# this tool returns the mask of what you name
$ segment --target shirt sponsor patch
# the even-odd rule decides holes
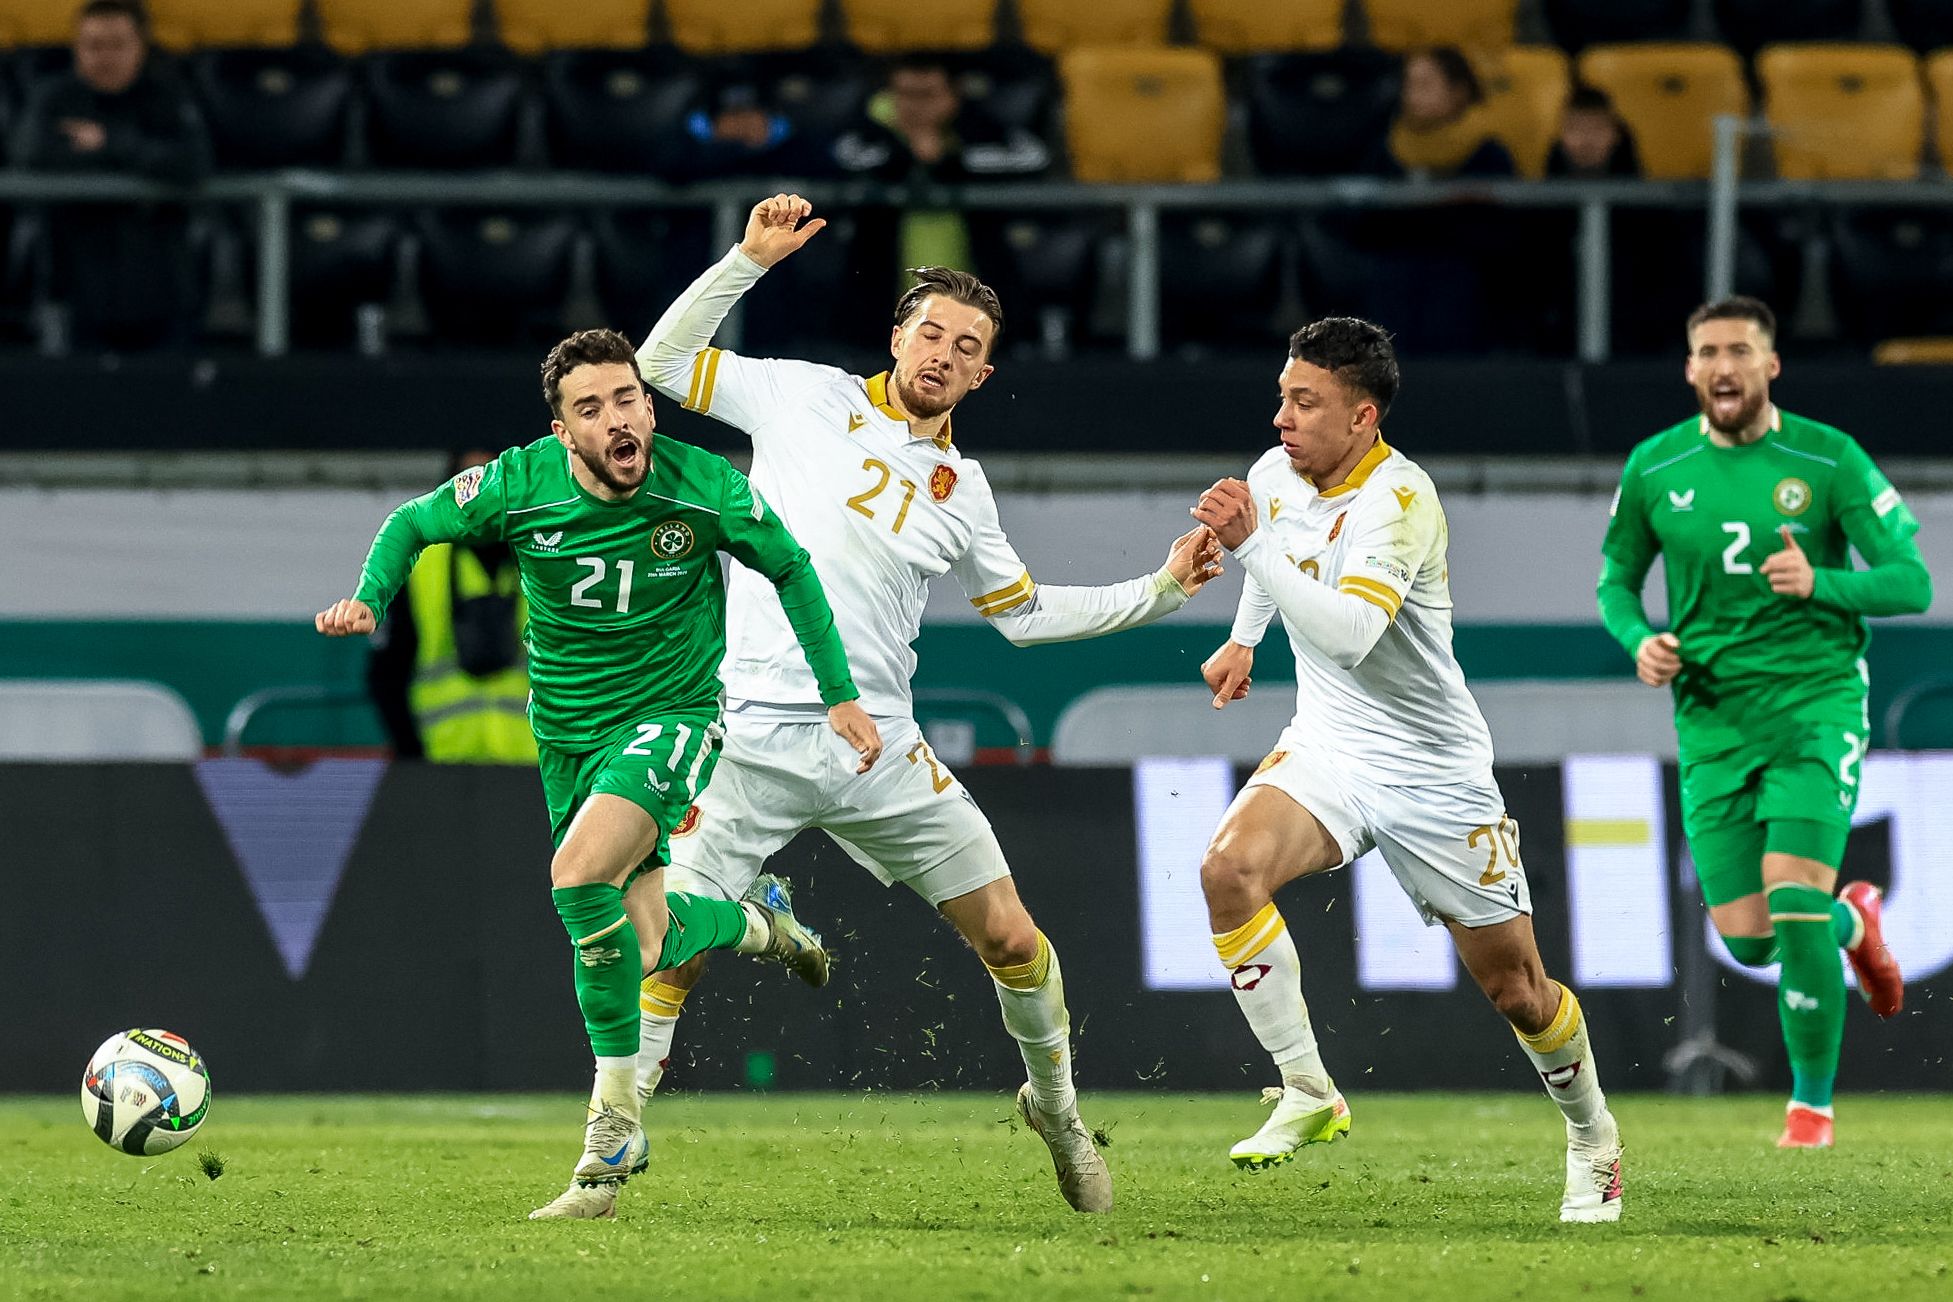
[[[1877,516],[1882,518],[1901,505],[1901,495],[1895,487],[1888,486],[1872,500],[1872,508]]]
[[[1405,565],[1385,557],[1370,556],[1364,560],[1365,567],[1381,571],[1395,578],[1401,583],[1408,585],[1411,581],[1410,571]]]
[[[485,472],[485,467],[475,466],[464,470],[455,476],[453,483],[453,495],[457,506],[464,506],[478,495]]]

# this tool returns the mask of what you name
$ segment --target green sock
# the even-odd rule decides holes
[[[669,920],[657,970],[674,968],[696,955],[707,950],[735,948],[744,937],[746,929],[745,913],[739,902],[681,893],[666,893]]]
[[[613,884],[599,883],[552,889],[552,899],[577,951],[573,971],[576,992],[594,1054],[599,1057],[634,1056],[638,1049],[638,988],[643,974],[636,933],[625,911],[623,890]]]
[[[1792,1101],[1815,1107],[1829,1107],[1840,1053],[1846,1007],[1842,960],[1834,933],[1832,899],[1826,892],[1800,884],[1779,884],[1768,891],[1770,914],[1780,951],[1779,1014],[1793,1075]]]
[[[1764,967],[1778,960],[1779,954],[1777,937],[1773,935],[1760,937],[1726,936],[1721,937],[1727,951],[1742,965],[1752,967]]]

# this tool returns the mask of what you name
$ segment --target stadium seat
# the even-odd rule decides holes
[[[1653,179],[1700,179],[1709,176],[1713,154],[1713,118],[1723,114],[1748,116],[1749,97],[1740,60],[1726,47],[1702,42],[1593,45],[1578,58],[1578,79],[1606,92],[1634,137],[1646,177]]]
[[[848,39],[859,49],[875,54],[896,54],[916,50],[975,50],[989,47],[996,39],[996,0],[962,0],[956,5],[918,5],[912,0],[841,0],[840,8]]]
[[[1926,82],[1932,96],[1934,119],[1934,135],[1936,150],[1942,170],[1953,171],[1953,132],[1953,50],[1943,50],[1925,59],[1923,66]]]
[[[1370,43],[1396,53],[1427,46],[1454,46],[1466,49],[1497,49],[1514,43],[1518,0],[1361,0],[1369,23]]]
[[[337,165],[345,161],[348,113],[354,92],[349,66],[319,46],[277,49],[214,49],[195,52],[186,58],[186,71],[211,136],[219,167],[246,169]]]
[[[1953,335],[1953,215],[1924,206],[1841,210],[1831,221],[1831,291],[1840,326],[1848,337],[1866,346],[1893,337]]]
[[[1007,351],[1063,351],[1086,336],[1097,289],[1097,250],[1109,234],[1108,219],[1060,212],[991,212],[970,213],[972,245],[978,273],[998,292],[1009,316],[1003,345]]]
[[[1219,60],[1209,52],[1189,49],[1112,49],[1073,50],[1061,58],[1060,69],[1065,91],[1067,145],[1075,179],[1100,182],[1205,182],[1219,179],[1221,142],[1226,110]]]
[[[1056,54],[1083,47],[1133,46],[1156,47],[1167,44],[1173,0],[1039,0],[1016,0],[1023,41],[1041,52]]]
[[[710,211],[702,209],[629,209],[600,212],[593,221],[597,291],[609,320],[634,339],[641,338],[666,307],[725,250],[712,248]]]
[[[1873,348],[1872,361],[1878,365],[1953,366],[1953,336],[1887,339],[1880,342]]]
[[[638,49],[646,46],[652,0],[578,0],[568,5],[561,0],[494,0],[495,28],[503,44],[518,54],[532,57],[556,50],[605,49]]]
[[[315,0],[320,30],[325,42],[343,54],[358,55],[377,50],[452,48],[466,45],[471,39],[473,0],[414,0],[413,4],[398,0]]]
[[[845,49],[832,48],[788,54],[759,54],[742,61],[743,75],[767,89],[772,102],[792,119],[802,133],[820,139],[831,139],[857,124],[870,97],[882,86],[882,73],[875,63]]]
[[[1923,53],[1953,46],[1953,0],[1887,0],[1890,17],[1901,39],[1912,48]]]
[[[1767,46],[1756,59],[1779,175],[1787,179],[1911,179],[1918,175],[1924,135],[1924,103],[1917,60],[1908,48],[1890,45],[1817,43]]]
[[[1397,60],[1368,47],[1348,47],[1330,52],[1255,56],[1242,62],[1241,75],[1248,120],[1249,148],[1257,171],[1262,174],[1315,176],[1359,173],[1382,147],[1397,106],[1400,69]]]
[[[682,136],[684,116],[706,96],[707,76],[699,64],[665,49],[639,50],[563,50],[544,56],[539,67],[551,161],[558,167],[657,175],[665,171]]]
[[[369,112],[368,147],[373,163],[384,166],[444,169],[508,166],[515,162],[524,86],[522,67],[498,50],[457,49],[396,51],[371,55],[364,67]]]
[[[67,46],[73,38],[76,13],[85,0],[0,0],[0,48],[26,48]]]
[[[299,34],[300,0],[146,0],[152,35],[158,46],[177,51],[208,47],[289,47],[297,42]]]
[[[664,10],[673,43],[689,53],[705,56],[808,48],[819,42],[822,0],[702,0],[664,0]]]
[[[356,312],[362,305],[384,305],[392,296],[401,230],[399,220],[387,212],[359,208],[343,210],[301,210],[293,214],[290,241],[291,330],[293,343],[301,347],[346,347],[356,339]]]
[[[570,216],[530,208],[505,211],[447,210],[422,214],[416,225],[421,243],[421,288],[435,340],[480,344],[531,345],[553,340],[562,332],[561,316],[578,226]]]
[[[1615,290],[1612,299],[1612,338],[1616,356],[1680,356],[1683,351],[1683,324],[1688,313],[1702,301],[1706,267],[1707,219],[1701,208],[1692,209],[1619,209],[1614,213],[1611,265]],[[1764,211],[1745,212],[1739,225],[1736,245],[1735,290],[1778,305],[1787,315],[1802,291],[1802,243],[1786,235],[1778,214]]]
[[[1486,93],[1484,112],[1492,133],[1506,145],[1522,176],[1536,179],[1544,175],[1547,156],[1557,138],[1569,89],[1569,62],[1564,52],[1553,46],[1514,46],[1482,56],[1474,61]]]
[[[1595,44],[1634,41],[1678,41],[1686,37],[1695,0],[1545,0],[1544,13],[1556,43],[1574,52]]]
[[[1162,220],[1160,230],[1160,276],[1163,341],[1169,345],[1237,345],[1274,344],[1285,338],[1289,330],[1273,319],[1282,298],[1285,224],[1272,220],[1216,214],[1170,214]]]
[[[1001,126],[1023,129],[1048,139],[1053,110],[1059,99],[1056,72],[1050,59],[1020,44],[1007,44],[979,52],[951,53],[945,60],[964,102],[981,105],[982,110]]]
[[[1292,0],[1285,4],[1271,4],[1263,0],[1190,0],[1190,9],[1198,43],[1225,56],[1338,48],[1343,42],[1344,0]]]
[[[1849,41],[1858,36],[1863,18],[1863,0],[1714,0],[1715,18],[1724,38],[1746,56],[1755,54],[1765,44],[1798,41]]]

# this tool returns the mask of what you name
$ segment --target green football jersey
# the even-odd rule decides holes
[[[1657,553],[1663,558],[1671,630],[1680,642],[1683,668],[1675,683],[1677,730],[1685,760],[1731,750],[1774,720],[1793,718],[1851,723],[1863,717],[1867,685],[1862,660],[1870,635],[1863,616],[1923,609],[1930,589],[1912,536],[1919,525],[1899,495],[1853,438],[1832,427],[1778,410],[1769,431],[1750,445],[1723,447],[1712,442],[1704,420],[1696,416],[1639,444],[1627,462],[1605,537],[1599,596],[1603,622],[1631,656],[1651,632],[1639,594]],[[1767,557],[1786,546],[1779,531],[1787,525],[1816,571],[1810,600],[1777,595],[1760,571]],[[1853,571],[1853,547],[1879,572]]]
[[[807,554],[737,469],[718,456],[658,434],[651,442],[648,478],[628,499],[609,502],[586,491],[570,473],[570,452],[552,436],[507,451],[486,467],[475,467],[390,514],[371,548],[355,594],[380,616],[405,583],[417,554],[429,544],[505,541],[517,559],[529,612],[530,720],[539,741],[563,750],[588,749],[627,724],[653,711],[718,711],[721,686],[717,671],[725,650],[726,594],[718,553],[722,550],[773,581],[827,705],[857,697],[828,603]]]

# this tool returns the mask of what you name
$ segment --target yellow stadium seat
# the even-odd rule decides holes
[[[1059,66],[1064,87],[1066,136],[1075,178],[1090,182],[1208,182],[1219,178],[1225,102],[1219,58],[1208,51],[1181,48],[1133,49],[1115,47],[1074,50],[1063,56]]]
[[[1788,179],[1912,179],[1919,173],[1924,134],[1924,99],[1916,57],[1904,46],[1870,44],[1788,43],[1765,47],[1755,58],[1780,177]]]
[[[1049,55],[1084,47],[1142,46],[1157,47],[1167,44],[1172,0],[1018,0],[1017,9],[1024,42]]]
[[[286,47],[298,41],[300,0],[148,0],[147,7],[153,39],[161,46],[178,51],[202,47]]]
[[[1234,55],[1336,48],[1342,44],[1344,0],[1291,0],[1277,5],[1266,0],[1190,0],[1190,9],[1199,43],[1224,55]]]
[[[1546,159],[1558,134],[1570,86],[1568,61],[1564,52],[1554,46],[1516,46],[1481,56],[1474,63],[1486,93],[1484,115],[1494,135],[1506,145],[1522,176],[1536,179],[1544,175]]]
[[[74,36],[75,16],[85,0],[0,0],[0,48],[57,46],[69,44]]]
[[[1709,176],[1713,155],[1713,119],[1719,115],[1746,116],[1751,108],[1741,62],[1727,46],[1703,43],[1638,43],[1590,45],[1577,64],[1578,79],[1607,93],[1634,138],[1645,176],[1651,179],[1701,179]]]
[[[822,0],[663,0],[673,42],[689,54],[714,55],[809,48],[819,42]]]
[[[1943,49],[1927,57],[1924,63],[1925,77],[1933,99],[1935,148],[1942,168],[1953,173],[1953,141],[1953,49]]]
[[[576,0],[575,4],[556,0],[495,0],[494,11],[497,30],[504,45],[522,55],[533,56],[554,50],[577,49],[638,49],[647,43],[651,0]]]
[[[841,0],[841,10],[850,40],[860,49],[877,54],[896,54],[918,50],[969,50],[986,48],[995,41],[997,0],[962,0],[954,5],[919,5],[913,0]]]
[[[1884,340],[1875,345],[1872,360],[1877,365],[1906,365],[1953,366],[1953,337],[1915,337]]]
[[[459,47],[470,43],[472,0],[322,0],[315,0],[321,31],[326,43],[342,54],[357,55],[373,50]]]
[[[1466,50],[1499,48],[1514,43],[1517,0],[1363,0],[1372,45],[1395,52],[1430,46],[1455,46]]]

